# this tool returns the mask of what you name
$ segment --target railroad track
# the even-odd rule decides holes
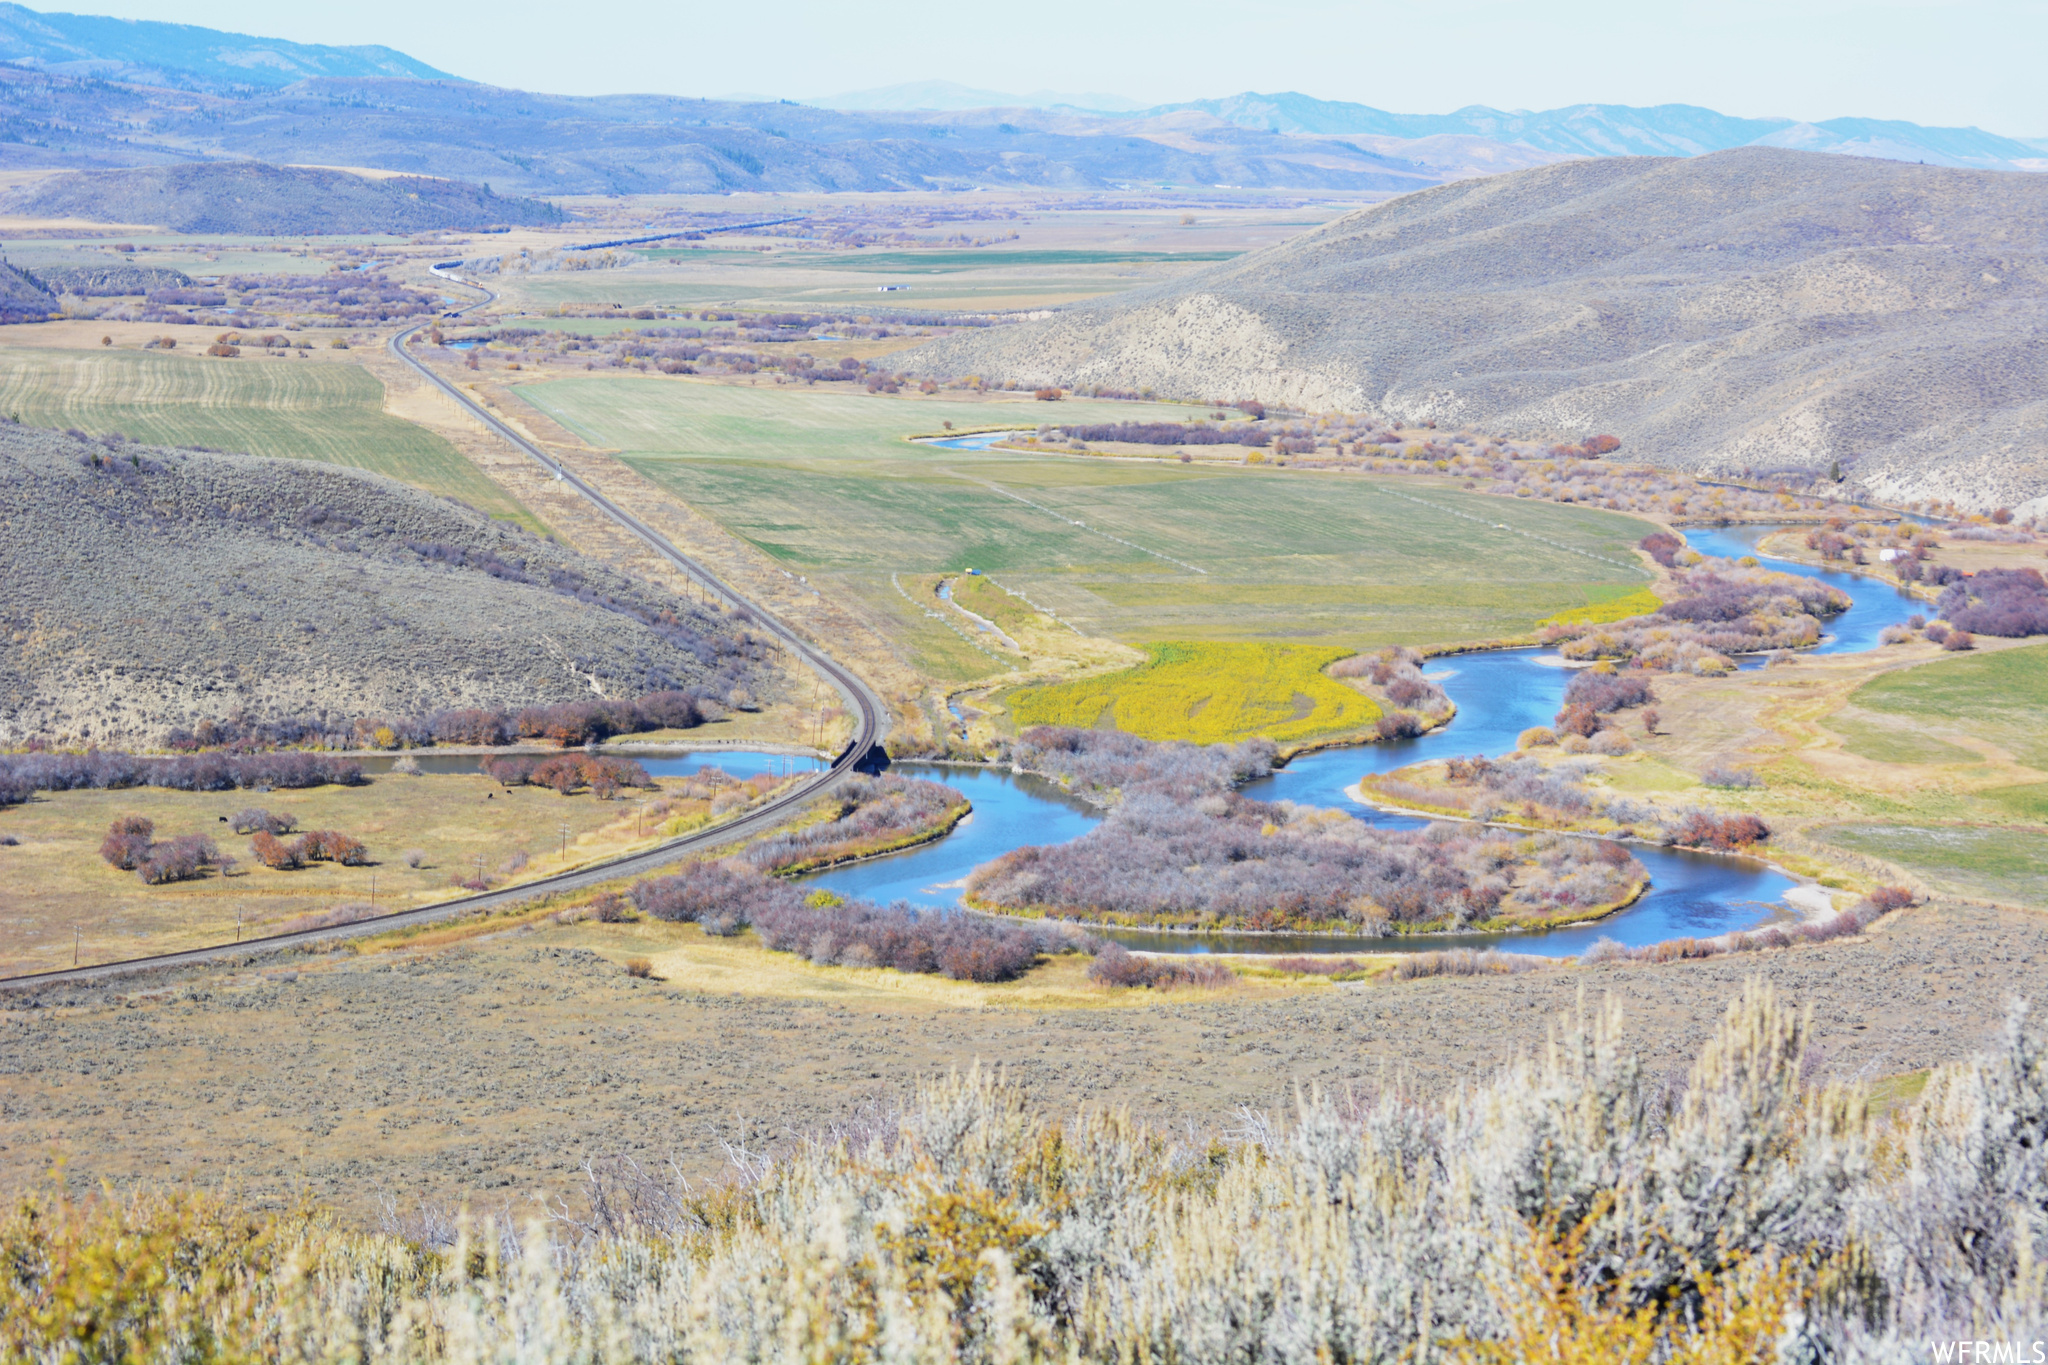
[[[0,978],[0,989],[95,981],[142,971],[212,962],[289,948],[312,946],[482,913],[655,870],[694,854],[773,827],[856,771],[870,771],[886,763],[879,747],[887,726],[887,709],[865,683],[774,615],[745,598],[658,533],[411,355],[406,348],[407,339],[429,324],[422,321],[390,338],[390,351],[495,433],[547,470],[712,596],[751,616],[755,624],[829,681],[847,702],[857,722],[854,737],[827,770],[738,819],[638,852],[515,886],[321,929],[266,936],[182,951]],[[437,276],[485,293],[485,299],[455,311],[459,314],[495,301],[496,293],[446,274],[457,262],[433,266]]]

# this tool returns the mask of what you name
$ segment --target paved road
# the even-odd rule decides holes
[[[390,350],[490,429],[551,472],[712,595],[751,614],[756,624],[832,683],[857,719],[855,737],[827,771],[741,818],[669,842],[649,850],[516,886],[326,929],[276,935],[191,950],[0,979],[0,988],[91,981],[143,970],[241,957],[256,952],[322,943],[494,910],[543,896],[578,890],[654,870],[699,851],[772,827],[853,772],[871,770],[886,762],[879,752],[889,714],[879,699],[861,680],[776,617],[747,600],[660,535],[414,358],[405,347],[410,336],[428,324],[421,323],[391,338]],[[496,294],[472,284],[488,296],[460,312],[495,301]],[[455,262],[434,267],[443,277]]]

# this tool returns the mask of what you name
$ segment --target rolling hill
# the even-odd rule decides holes
[[[0,422],[0,477],[8,491],[0,534],[0,745],[42,738],[114,746],[158,743],[165,729],[244,712],[251,718],[409,716],[443,707],[528,705],[685,687],[722,696],[735,680],[754,678],[756,652],[738,623],[527,531],[376,474],[306,461],[164,449],[111,439],[88,439]]]
[[[121,170],[83,171],[36,182],[0,200],[0,211],[22,217],[158,225],[174,231],[277,235],[423,231],[557,223],[565,217],[555,206],[532,199],[499,197],[485,187],[454,180],[417,177],[370,178],[341,171],[245,162],[215,162]]]
[[[15,3],[0,4],[0,61],[65,74],[195,89],[275,88],[314,76],[440,78],[446,74],[388,47],[308,45],[181,24],[63,13],[37,12]]]
[[[2048,497],[2048,179],[1748,147],[1691,159],[1585,159],[1430,189],[1346,216],[1300,237],[1172,282],[1068,309],[1042,321],[934,342],[904,356],[913,373],[987,375],[1038,384],[1152,387],[1164,395],[1259,399],[1309,409],[1349,409],[1551,440],[1614,432],[1629,458],[1706,472],[1852,464],[1865,484],[1889,498],[1951,497],[1988,508]]]

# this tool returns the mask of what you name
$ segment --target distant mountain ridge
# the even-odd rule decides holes
[[[1130,115],[1141,118],[1190,111],[1210,114],[1239,126],[1280,133],[1384,136],[1410,139],[1451,134],[1470,135],[1572,156],[1697,156],[1748,145],[1774,146],[1969,168],[2048,170],[2048,140],[2005,137],[1975,128],[1933,128],[1897,120],[1838,118],[1808,124],[1789,118],[1738,118],[1697,106],[1677,104],[1648,107],[1584,104],[1538,112],[1507,112],[1476,104],[1445,115],[1400,115],[1357,103],[1321,100],[1294,92],[1246,94],[1158,106]]]
[[[64,13],[42,13],[14,3],[0,3],[0,60],[64,74],[200,89],[276,88],[310,77],[395,77],[413,79],[446,79],[448,75],[389,47],[308,45],[187,25]]]
[[[1018,96],[939,79],[857,91],[809,104],[759,97],[712,99],[640,94],[575,97],[505,89],[454,78],[387,46],[316,46],[184,25],[36,11],[0,2],[0,168],[106,168],[221,160],[355,166],[508,185],[525,194],[928,191],[980,188],[1141,191],[1283,190],[1381,195],[1580,157],[1704,154],[1750,144],[1999,171],[2048,171],[2048,141],[1874,119],[1737,118],[1695,106],[1580,105],[1532,113],[1473,106],[1445,115],[1402,114],[1290,92],[1243,94],[1139,109],[1123,96],[1043,90]]]

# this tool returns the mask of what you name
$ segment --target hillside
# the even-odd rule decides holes
[[[313,76],[437,78],[446,74],[387,47],[310,45],[179,24],[64,13],[42,13],[9,2],[0,6],[0,61],[69,74],[196,89],[273,88]]]
[[[0,423],[0,480],[10,492],[0,519],[0,745],[46,736],[113,746],[157,742],[168,728],[245,712],[255,719],[419,715],[442,707],[523,705],[689,687],[722,698],[742,680],[759,690],[750,640],[728,620],[542,538],[380,476],[303,461],[152,448]]]
[[[2048,179],[1749,147],[1688,160],[1635,158],[1572,162],[1431,189],[1346,216],[1301,237],[1169,283],[1071,308],[1040,322],[941,340],[904,355],[912,373],[983,375],[1039,384],[1151,387],[1166,395],[1249,397],[1312,409],[1341,408],[1551,440],[1614,432],[1627,458],[1705,472],[1850,464],[1865,483],[1890,498],[1953,497],[1986,507],[2048,496]]]
[[[7,264],[0,264],[0,324],[43,320],[59,311],[61,303],[49,285],[29,271]]]
[[[247,162],[219,162],[105,171],[84,171],[27,185],[0,202],[0,212],[26,217],[160,225],[173,231],[273,235],[383,232],[394,233],[556,223],[565,215],[551,205],[537,200],[496,196],[489,188],[454,180],[401,177],[374,179],[340,171]]]

